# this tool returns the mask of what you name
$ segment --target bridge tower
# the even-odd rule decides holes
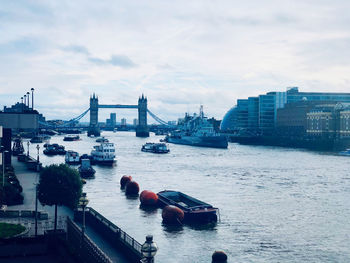
[[[142,97],[138,99],[138,125],[136,129],[136,136],[139,137],[149,137],[149,130],[147,124],[147,99],[142,93]]]
[[[100,136],[100,130],[98,124],[98,98],[94,93],[92,97],[90,95],[90,125],[88,131],[88,136],[94,135],[95,136]]]

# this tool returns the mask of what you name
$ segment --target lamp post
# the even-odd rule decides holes
[[[5,181],[5,154],[9,152],[6,149],[5,151],[3,146],[1,147],[2,149],[2,178],[3,176],[2,185],[4,189]]]
[[[37,151],[37,162],[39,165],[39,151],[40,147],[38,143],[36,147]]]
[[[145,243],[142,245],[141,250],[142,254],[144,258],[140,261],[143,263],[153,263],[154,261],[154,256],[156,255],[158,248],[155,242],[153,242],[153,237],[152,235],[148,235],[147,234]]]
[[[32,110],[34,110],[34,93],[33,95],[34,91],[34,88],[31,88],[32,96]]]
[[[38,217],[37,219],[38,213],[37,211],[38,207],[38,184],[35,184],[35,189],[36,193],[35,198],[35,237],[37,236],[38,224],[37,226],[38,221],[37,223]]]
[[[87,205],[89,202],[89,201],[86,196],[86,193],[82,193],[82,195],[79,200],[79,205],[82,207],[83,211],[83,215],[82,230],[81,247],[82,247],[84,239],[85,225],[85,209]]]
[[[30,94],[31,93],[27,92],[27,97],[28,103],[27,107],[28,105],[28,111],[29,109],[29,104],[30,98]]]
[[[26,94],[23,96],[24,100],[24,110],[26,106]]]
[[[28,140],[27,145],[27,157],[29,157],[29,148],[30,142]]]

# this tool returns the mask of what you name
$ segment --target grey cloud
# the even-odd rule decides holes
[[[35,38],[28,37],[24,37],[9,42],[3,43],[0,44],[0,54],[19,54],[17,53],[27,54],[34,53],[39,51],[43,48],[44,44],[44,41],[40,41],[39,39]]]
[[[110,65],[117,66],[123,68],[131,68],[137,66],[128,56],[122,55],[112,55],[110,59],[103,59],[96,57],[89,57],[88,60],[92,63],[96,64],[97,65]]]
[[[77,45],[68,45],[70,46],[66,46],[61,49],[64,51],[70,52],[83,54],[88,55],[90,54],[87,48],[83,46]]]
[[[92,56],[86,47],[79,45],[70,45],[61,48],[63,51],[75,53],[80,54],[82,54],[86,56],[88,61],[96,65],[101,66],[109,65],[116,66],[123,68],[131,68],[137,66],[128,56],[124,55],[111,55],[110,59],[105,59],[97,57]]]

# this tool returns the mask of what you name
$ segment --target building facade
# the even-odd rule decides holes
[[[250,97],[247,99],[237,99],[237,105],[229,110],[224,117],[220,127],[222,131],[231,132],[238,134],[245,130],[250,134],[272,135],[280,132],[284,129],[294,135],[299,134],[306,133],[306,129],[316,131],[312,133],[308,132],[308,134],[320,134],[320,131],[314,130],[316,123],[310,127],[307,118],[316,120],[317,110],[307,117],[307,113],[314,107],[321,104],[327,104],[334,105],[338,103],[350,103],[350,93],[329,93],[307,92],[299,92],[298,87],[291,87],[285,92],[270,92],[254,97]],[[348,133],[346,129],[346,113],[343,113],[343,123],[337,124],[337,130],[343,130],[342,136],[346,136]]]
[[[342,111],[341,111],[339,115],[339,120],[340,124],[339,125],[339,136],[342,137],[350,137],[350,109],[346,109]]]

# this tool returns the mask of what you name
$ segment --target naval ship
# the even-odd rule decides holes
[[[203,106],[201,106],[199,115],[195,114],[191,116],[187,113],[184,118],[178,121],[177,130],[173,131],[165,137],[165,141],[170,143],[187,145],[196,146],[206,147],[221,148],[228,148],[228,142],[226,136],[221,135],[216,132],[213,126],[204,115],[203,110]]]

